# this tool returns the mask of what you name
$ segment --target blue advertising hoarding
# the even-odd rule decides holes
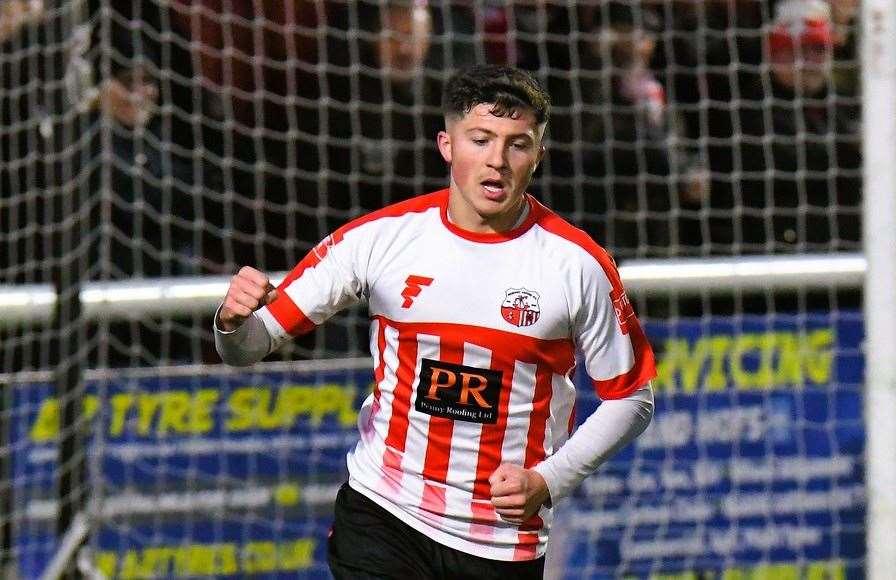
[[[551,573],[564,578],[845,578],[860,577],[864,553],[864,518],[861,321],[859,313],[701,319],[645,326],[658,357],[656,417],[648,431],[586,482],[573,497],[559,505]],[[299,373],[288,371],[119,378],[89,382],[83,406],[95,426],[87,457],[102,522],[92,539],[95,563],[109,577],[279,577],[326,578],[325,549],[333,497],[345,476],[345,451],[355,442],[357,409],[373,382],[369,369]],[[53,474],[57,464],[58,407],[50,384],[16,384],[13,399],[12,460],[16,502],[25,515],[15,521],[19,568],[24,578],[36,578],[55,548]],[[576,415],[581,422],[599,404],[581,371]]]
[[[632,445],[590,478],[564,507],[564,524],[561,528],[565,577],[690,579],[861,578],[864,553],[864,425],[862,421],[863,360],[860,349],[863,331],[859,313],[755,317],[681,321],[674,325],[647,327],[658,361],[656,416],[650,428]],[[582,399],[578,411],[587,415],[597,403]]]

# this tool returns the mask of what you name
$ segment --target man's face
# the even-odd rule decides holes
[[[522,206],[523,197],[532,175],[544,153],[542,142],[544,126],[537,123],[533,112],[529,110],[516,111],[513,115],[498,117],[491,114],[492,104],[479,104],[461,118],[448,118],[445,130],[438,134],[438,146],[443,157],[451,166],[451,196],[449,206],[452,217],[459,226],[475,231],[503,231],[512,227]]]
[[[615,68],[623,69],[640,68],[646,68],[652,59],[656,46],[656,41],[653,35],[645,30],[628,26],[616,26],[603,28],[591,44],[592,54],[608,62]]]
[[[419,73],[428,53],[431,44],[432,30],[431,16],[424,6],[402,7],[393,6],[384,11],[384,25],[377,44],[377,52],[380,65],[391,79],[399,82],[408,81]]]
[[[780,83],[802,95],[811,96],[821,92],[826,86],[830,76],[832,61],[832,48],[823,44],[805,43],[791,48],[783,48],[772,55],[772,65],[771,70]]]

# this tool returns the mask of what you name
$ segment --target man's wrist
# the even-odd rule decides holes
[[[544,485],[547,498],[543,504],[549,507],[553,506],[554,499],[552,491],[551,479],[554,475],[551,470],[546,460],[545,461],[534,466],[532,469],[540,478]]]
[[[544,477],[536,470],[532,469],[530,472],[530,476],[534,483],[535,492],[532,497],[538,501],[539,505],[551,505],[551,499],[550,490]]]
[[[227,321],[220,315],[223,308],[223,304],[215,313],[214,324],[215,329],[222,333],[227,334],[233,333],[239,329],[245,321],[245,319],[239,322],[233,321]]]

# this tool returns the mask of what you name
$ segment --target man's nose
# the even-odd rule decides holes
[[[488,166],[496,168],[503,168],[506,164],[506,149],[498,143],[493,143],[488,155],[487,164]]]

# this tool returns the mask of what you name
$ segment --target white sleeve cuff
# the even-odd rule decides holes
[[[566,497],[588,476],[617,452],[644,431],[652,419],[654,404],[652,391],[649,383],[625,399],[605,400],[558,451],[541,463],[532,468],[544,477],[550,494],[550,500],[553,504]]]

